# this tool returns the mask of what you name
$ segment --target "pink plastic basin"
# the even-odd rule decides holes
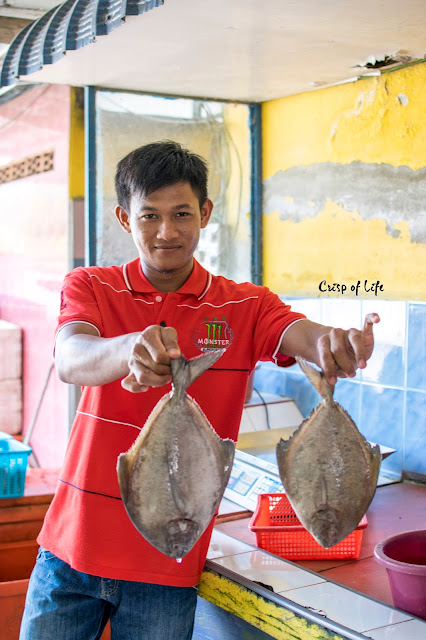
[[[377,562],[386,568],[395,607],[426,620],[426,530],[404,532],[387,538],[376,544],[374,552]]]

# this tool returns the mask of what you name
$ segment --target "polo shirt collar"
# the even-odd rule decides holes
[[[127,287],[132,291],[140,293],[158,293],[158,291],[149,281],[144,274],[141,267],[140,258],[138,258],[123,266],[123,271]],[[189,295],[190,294],[194,295],[198,298],[202,297],[209,287],[211,282],[211,274],[198,263],[194,257],[194,264],[193,269],[189,277],[182,286],[176,293]]]

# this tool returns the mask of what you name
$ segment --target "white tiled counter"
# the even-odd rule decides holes
[[[199,591],[200,596],[231,613],[238,616],[263,633],[260,637],[282,640],[339,639],[354,639],[370,638],[374,640],[426,640],[426,623],[403,612],[333,582],[316,573],[303,569],[292,563],[236,539],[222,532],[215,530],[212,537],[206,565]],[[211,634],[205,637],[218,638],[211,629]],[[225,640],[229,636],[221,635]]]

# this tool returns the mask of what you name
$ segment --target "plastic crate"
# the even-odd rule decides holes
[[[25,480],[28,461],[28,458],[32,451],[31,448],[12,438],[2,436],[0,439],[0,498],[11,498],[23,496],[25,485]]]
[[[363,530],[367,525],[367,519],[365,515],[356,529],[339,543],[327,549],[323,548],[313,537],[299,521],[288,499],[285,494],[259,494],[256,509],[249,523],[249,527],[256,535],[257,546],[271,553],[290,560],[339,559],[358,558],[360,553]]]

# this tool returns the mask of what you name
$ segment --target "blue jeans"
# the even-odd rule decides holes
[[[75,570],[47,550],[40,548],[35,566],[30,579],[20,634],[20,640],[99,640],[106,624],[110,620],[112,640],[190,640],[192,636],[197,596],[197,590],[192,587],[176,587],[120,580],[107,579],[86,574]]]

